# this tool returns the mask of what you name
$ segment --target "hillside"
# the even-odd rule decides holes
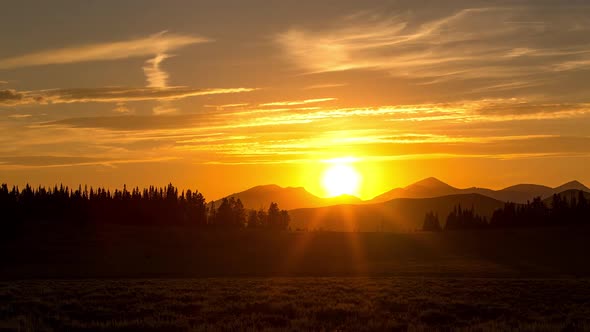
[[[380,203],[356,205],[342,205],[326,207],[290,210],[292,229],[322,230],[339,231],[391,231],[396,232],[411,231],[421,228],[425,213],[432,211],[438,214],[442,224],[451,210],[458,204],[467,208],[473,207],[479,214],[490,218],[494,210],[503,206],[504,202],[478,194],[464,194],[420,199],[402,198]]]
[[[455,188],[433,177],[431,177],[402,188],[396,188],[391,190],[372,199],[371,202],[375,203],[388,201],[393,199],[402,198],[424,198],[444,196],[456,194],[460,193],[461,189]]]
[[[555,193],[559,193],[570,190],[579,190],[587,192],[590,192],[590,188],[587,187],[581,183],[577,181],[572,181],[555,188],[551,194],[551,195]]]
[[[250,209],[267,209],[271,202],[277,202],[280,208],[288,210],[306,207],[314,207],[327,206],[341,204],[356,204],[362,202],[358,197],[346,195],[329,198],[320,198],[308,192],[302,187],[282,187],[275,185],[264,185],[257,186],[241,192],[232,194],[226,197],[233,197],[241,200],[245,208]],[[222,199],[215,201],[215,205],[218,207]]]
[[[310,193],[302,187],[282,187],[273,184],[257,186],[244,191],[232,194],[226,197],[239,198],[247,209],[267,209],[271,202],[277,202],[281,209],[291,210],[305,208],[312,208],[346,204],[372,204],[383,203],[397,199],[418,199],[431,198],[455,195],[467,195],[474,194],[486,196],[492,199],[504,202],[513,202],[523,204],[539,196],[544,199],[550,197],[555,193],[560,193],[567,190],[582,190],[590,193],[590,189],[577,181],[572,181],[555,188],[534,184],[520,184],[497,190],[474,187],[462,189],[454,187],[434,177],[430,177],[405,187],[393,189],[370,200],[364,201],[355,196],[345,195],[329,198],[321,198]],[[223,199],[214,201],[217,208]]]
[[[578,200],[581,191],[583,193],[585,198],[590,201],[590,192],[586,191],[579,190],[573,189],[569,189],[557,194],[564,200],[569,203],[573,200]],[[553,195],[551,195],[543,200],[543,201],[548,207],[552,207],[553,203]]]
[[[471,194],[479,194],[501,201],[506,202],[525,203],[537,197],[547,198],[551,196],[555,193],[559,193],[569,189],[582,190],[590,193],[590,189],[577,181],[572,181],[555,188],[533,184],[520,184],[512,186],[500,190],[496,190],[475,187],[460,189],[449,185],[435,178],[427,178],[403,188],[396,188],[378,196],[369,201],[371,203],[378,203],[399,198],[427,198],[438,197],[448,195]]]

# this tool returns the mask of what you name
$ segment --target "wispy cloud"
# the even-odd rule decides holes
[[[325,89],[341,87],[348,85],[345,83],[329,83],[327,84],[319,84],[307,86],[302,89],[306,90],[321,89]]]
[[[0,90],[0,105],[10,106],[32,104],[49,104],[88,102],[114,102],[120,104],[114,110],[121,113],[127,112],[129,108],[120,106],[121,103],[133,101],[154,100],[162,103],[153,109],[154,114],[163,114],[175,111],[168,101],[172,100],[195,96],[251,91],[251,89],[194,89],[183,87],[168,87],[169,74],[161,68],[162,62],[171,57],[170,52],[193,44],[209,42],[209,39],[189,35],[173,34],[164,31],[147,37],[128,40],[74,46],[31,53],[8,58],[0,59],[0,70],[43,65],[62,64],[97,61],[116,60],[139,57],[152,57],[145,61],[143,69],[147,82],[147,88],[127,88],[59,89],[20,92],[13,90]]]
[[[118,102],[117,104],[116,102],[116,107],[112,110],[115,112],[121,114],[128,114],[133,112],[134,111],[125,104],[127,103],[122,102]]]
[[[583,9],[565,4],[560,10],[568,15],[550,15],[541,10],[522,5],[493,8],[481,8],[463,9],[447,16],[424,19],[417,15],[396,15],[384,13],[365,13],[345,18],[329,27],[310,29],[294,27],[276,36],[276,41],[283,50],[287,59],[306,73],[319,73],[362,69],[385,71],[397,77],[435,84],[456,80],[478,80],[482,86],[491,85],[488,89],[495,90],[524,88],[549,81],[556,71],[569,71],[590,67],[590,21],[574,19],[588,14],[589,7]],[[521,83],[509,85],[515,78]],[[578,29],[571,30],[574,23]],[[571,22],[562,18],[569,17]],[[547,81],[539,81],[540,77]]]
[[[12,114],[7,116],[10,118],[17,119],[24,119],[32,117],[32,115],[30,114]]]
[[[156,100],[157,101],[169,101],[192,97],[210,95],[249,92],[257,89],[251,88],[232,88],[210,89],[196,89],[185,87],[153,88],[135,88],[113,87],[106,87],[104,88],[53,89],[47,90],[27,91],[5,90],[0,90],[0,105],[10,106],[34,104],[52,104],[75,103],[100,102],[116,103],[136,101]]]
[[[98,166],[115,167],[121,164],[151,163],[158,162],[169,161],[179,159],[175,157],[160,157],[148,158],[126,159],[95,158],[89,157],[59,156],[0,156],[0,169],[7,170],[46,168],[55,168],[81,166]]]
[[[28,101],[25,93],[19,92],[13,89],[8,89],[6,90],[0,90],[0,105],[8,106],[15,105],[23,103],[27,103]]]
[[[170,57],[169,55],[163,53],[159,53],[154,58],[147,60],[143,68],[148,83],[147,87],[158,88],[167,87],[169,75],[161,69],[160,64],[166,59]]]
[[[153,108],[153,110],[152,110],[154,115],[162,115],[176,113],[177,111],[178,110],[169,104],[169,103],[164,102],[159,105]]]
[[[209,108],[215,108],[216,110],[220,110],[236,108],[241,108],[246,107],[250,105],[249,103],[233,103],[231,104],[211,105],[204,105],[204,107]]]
[[[319,98],[315,99],[300,100],[290,101],[286,101],[272,102],[260,104],[258,105],[263,107],[270,106],[293,106],[309,104],[326,102],[333,101],[337,100],[337,98]]]
[[[187,35],[167,33],[165,31],[147,37],[127,40],[74,46],[48,50],[31,53],[8,58],[0,59],[0,69],[8,69],[44,65],[73,63],[95,61],[116,60],[130,58],[149,56],[154,56],[194,44],[207,42],[211,40],[206,38]]]

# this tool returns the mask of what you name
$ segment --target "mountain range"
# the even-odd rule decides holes
[[[345,195],[328,198],[321,198],[310,193],[302,187],[281,187],[277,185],[265,185],[257,186],[241,192],[232,194],[226,197],[239,198],[247,209],[266,209],[273,202],[277,202],[280,208],[288,210],[320,207],[344,204],[369,204],[382,203],[396,199],[403,199],[412,198],[417,199],[443,197],[441,196],[476,194],[488,197],[503,202],[525,203],[539,197],[545,199],[555,194],[570,190],[578,190],[590,192],[589,188],[577,181],[571,181],[555,188],[534,184],[520,184],[497,190],[474,187],[462,189],[451,186],[435,178],[431,177],[405,187],[392,189],[370,200],[364,201],[355,196]],[[215,205],[219,206],[222,199],[215,201]]]
[[[433,177],[416,182],[406,187],[393,189],[370,200],[364,201],[354,196],[345,195],[331,198],[323,198],[315,196],[301,187],[289,187],[285,188],[275,185],[258,186],[227,196],[241,199],[246,209],[267,209],[271,202],[277,202],[280,208],[288,210],[291,217],[291,228],[295,230],[366,231],[411,231],[419,229],[427,212],[433,212],[439,215],[441,223],[455,206],[460,205],[465,208],[472,208],[480,215],[490,219],[494,210],[502,207],[505,202],[524,203],[531,201],[536,197],[541,197],[546,204],[550,204],[552,194],[559,194],[566,198],[574,197],[580,191],[587,192],[586,196],[590,198],[590,189],[578,181],[571,181],[555,188],[533,184],[520,184],[497,190],[475,187],[462,189],[451,186]],[[214,205],[219,206],[222,200],[217,200]]]
[[[504,202],[478,194],[461,194],[429,198],[401,198],[379,203],[355,205],[350,204],[310,208],[297,209],[289,211],[291,218],[291,229],[296,230],[315,230],[377,232],[375,231],[394,232],[401,232],[414,231],[420,228],[427,212],[433,212],[437,214],[442,222],[455,206],[460,205],[465,208],[473,208],[479,215],[491,218],[493,211],[503,206]]]
[[[546,198],[554,194],[569,190],[580,190],[590,192],[590,189],[578,181],[572,181],[557,187],[553,188],[546,186],[534,184],[520,184],[512,186],[499,190],[495,190],[473,187],[464,189],[460,189],[449,185],[435,178],[431,177],[420,181],[403,188],[397,188],[373,198],[370,202],[374,203],[383,202],[398,198],[429,198],[449,195],[468,194],[479,194],[505,202],[524,203],[537,197]]]
[[[241,192],[232,194],[225,198],[233,197],[241,200],[245,208],[250,209],[267,209],[271,202],[276,202],[281,209],[289,210],[306,207],[317,207],[344,204],[360,204],[364,202],[359,198],[354,196],[346,195],[328,198],[321,198],[310,193],[302,187],[282,187],[273,184],[257,186]],[[223,198],[214,202],[217,207],[220,205]]]

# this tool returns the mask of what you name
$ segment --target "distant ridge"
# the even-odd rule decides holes
[[[461,190],[451,186],[433,177],[429,177],[403,188],[395,188],[370,200],[370,202],[383,202],[398,198],[426,198],[443,196],[447,195],[458,194]]]
[[[479,188],[475,187],[463,189],[456,188],[445,183],[436,178],[430,177],[405,187],[391,190],[374,198],[367,202],[374,203],[383,202],[399,198],[429,198],[457,194],[468,194],[472,193],[479,194],[505,202],[525,203],[537,197],[545,198],[557,193],[570,189],[579,190],[590,192],[590,189],[578,181],[572,181],[555,188],[533,184],[518,184],[499,190],[493,190],[485,188]]]
[[[239,198],[247,209],[267,209],[271,202],[277,202],[281,209],[291,210],[296,209],[322,207],[343,204],[369,204],[382,203],[397,199],[420,199],[459,195],[476,194],[488,197],[501,202],[511,202],[523,204],[537,197],[545,199],[555,194],[570,190],[580,190],[590,193],[590,189],[578,181],[571,181],[554,188],[535,184],[519,184],[496,190],[474,187],[462,189],[454,187],[434,177],[429,177],[402,188],[396,188],[382,194],[370,200],[364,201],[355,196],[345,195],[329,198],[322,198],[309,193],[304,187],[282,187],[275,184],[262,185],[256,186],[241,192],[231,194],[227,197]],[[214,201],[217,208],[222,199]]]
[[[504,202],[478,194],[460,194],[430,198],[400,198],[380,203],[351,205],[353,204],[313,208],[298,209],[289,211],[291,218],[291,229],[311,230],[378,232],[404,232],[417,230],[421,227],[425,214],[432,211],[438,214],[442,223],[455,206],[460,205],[465,208],[472,208],[479,214],[489,219],[495,210],[504,206]]]
[[[580,193],[584,193],[583,194],[585,198],[590,200],[590,193],[589,191],[573,189],[568,189],[566,190],[556,194],[562,197],[561,198],[569,203],[573,200],[578,200]],[[552,207],[553,203],[553,195],[551,195],[543,200],[546,206],[551,207]]]
[[[577,181],[572,181],[567,183],[566,183],[558,187],[554,188],[554,193],[558,193],[569,190],[579,190],[587,192],[590,192],[590,189],[581,183]]]
[[[328,198],[321,198],[310,193],[302,187],[281,187],[277,185],[272,184],[253,187],[244,191],[232,194],[225,198],[233,197],[241,200],[245,208],[250,209],[268,209],[271,202],[277,202],[280,208],[288,210],[305,207],[317,207],[341,204],[358,203],[362,202],[357,196],[345,195]],[[217,208],[223,199],[223,198],[214,202]]]

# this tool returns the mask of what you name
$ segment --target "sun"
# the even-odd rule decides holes
[[[346,164],[335,164],[326,169],[322,178],[322,185],[330,197],[339,196],[344,194],[351,195],[358,195],[358,191],[361,178],[360,175],[353,166]]]

